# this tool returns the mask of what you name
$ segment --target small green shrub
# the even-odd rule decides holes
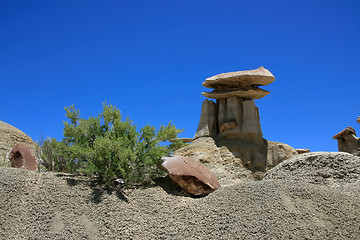
[[[185,144],[177,138],[178,134],[184,131],[178,129],[171,123],[165,126],[162,125],[158,131],[154,127],[147,125],[142,128],[137,133],[137,128],[129,118],[123,121],[119,110],[115,107],[104,103],[102,112],[96,117],[91,117],[87,119],[82,119],[78,110],[73,106],[65,107],[68,122],[64,122],[64,138],[60,142],[53,138],[48,139],[43,142],[42,147],[44,164],[48,170],[52,171],[71,172],[82,172],[89,175],[96,175],[102,182],[111,183],[115,178],[122,177],[127,184],[147,182],[163,173],[155,166],[159,162],[162,156],[168,155],[174,150],[183,146]],[[170,144],[164,144],[166,141],[176,139]]]

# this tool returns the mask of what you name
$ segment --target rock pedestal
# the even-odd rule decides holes
[[[262,136],[258,109],[253,100],[266,96],[269,92],[256,87],[269,84],[275,80],[274,76],[265,68],[261,67],[255,70],[243,71],[220,74],[206,79],[202,86],[215,89],[211,92],[204,92],[203,95],[210,98],[216,99],[216,102],[206,99],[203,103],[199,125],[196,133],[194,139],[202,137],[212,137],[219,146],[225,146],[237,157],[242,159],[244,165],[253,170],[265,170],[267,155],[267,142]]]

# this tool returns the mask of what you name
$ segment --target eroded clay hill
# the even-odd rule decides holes
[[[357,239],[360,234],[360,189],[359,172],[350,169],[359,169],[359,158],[345,153],[310,153],[292,157],[269,171],[263,180],[257,181],[246,178],[238,178],[238,182],[234,182],[236,169],[223,169],[214,171],[223,187],[205,197],[195,198],[189,196],[168,178],[160,178],[151,186],[139,189],[106,188],[86,178],[57,173],[40,173],[20,169],[0,167],[0,239],[343,239]],[[217,153],[222,159],[232,161],[221,148]]]

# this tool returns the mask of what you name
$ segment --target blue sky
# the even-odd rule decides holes
[[[0,119],[22,130],[36,140],[50,136],[61,140],[65,115],[64,106],[75,104],[83,117],[95,116],[102,110],[102,103],[106,100],[119,108],[124,116],[129,116],[139,127],[148,124],[158,127],[171,121],[178,127],[185,130],[181,137],[193,137],[198,125],[203,97],[200,93],[207,90],[200,85],[206,78],[224,72],[254,69],[263,66],[272,72],[276,79],[273,83],[263,88],[272,92],[267,96],[255,102],[259,109],[264,138],[289,144],[295,148],[308,148],[314,151],[337,151],[337,142],[331,137],[349,125],[360,133],[360,125],[355,121],[360,112],[360,79],[359,75],[360,55],[360,0],[322,1],[210,1],[136,1],[98,1],[86,0],[68,1],[0,0]]]

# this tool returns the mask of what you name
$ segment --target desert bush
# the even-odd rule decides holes
[[[91,117],[87,119],[80,118],[80,112],[73,105],[69,107],[65,107],[66,115],[68,121],[64,123],[64,138],[60,142],[53,138],[48,139],[43,142],[42,147],[44,164],[48,170],[73,173],[74,172],[82,172],[88,175],[93,175],[103,182],[110,183],[115,179],[121,177],[128,184],[147,182],[163,173],[156,166],[159,162],[162,156],[168,155],[174,150],[185,145],[178,138],[178,134],[184,130],[177,129],[170,121],[167,126],[162,125],[157,132],[156,128],[149,125],[142,127],[138,133],[136,125],[129,118],[123,120],[119,109],[111,105],[104,103],[102,112],[96,117]],[[170,145],[167,141],[175,139]]]

